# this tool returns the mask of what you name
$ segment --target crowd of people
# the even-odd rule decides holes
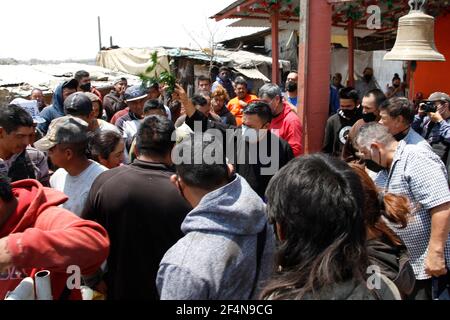
[[[302,126],[296,111],[303,106],[298,100],[297,72],[288,73],[284,92],[277,84],[266,83],[253,95],[246,78],[234,77],[231,68],[221,67],[214,82],[208,77],[199,77],[195,94],[190,97],[179,84],[169,97],[163,83],[129,86],[126,78],[117,78],[110,93],[103,96],[91,83],[90,74],[82,70],[56,88],[50,106],[45,104],[41,90],[32,90],[29,100],[17,99],[0,108],[0,298],[8,297],[24,278],[33,276],[40,270],[50,270],[53,299],[81,299],[80,286],[68,287],[69,268],[76,265],[81,271],[81,283],[104,299],[212,299],[216,300],[287,299],[432,299],[432,278],[444,276],[450,260],[450,194],[448,177],[450,141],[450,97],[444,93],[434,93],[416,110],[413,103],[399,94],[397,75],[387,96],[373,85],[373,69],[365,69],[363,82],[355,88],[341,86],[342,77],[335,75],[332,86],[336,89],[339,106],[327,121],[322,154],[303,155]]]

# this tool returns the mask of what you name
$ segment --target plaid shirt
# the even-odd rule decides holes
[[[420,280],[431,278],[425,271],[425,259],[427,255],[431,232],[431,216],[430,212],[433,208],[450,201],[450,192],[447,180],[447,173],[444,165],[437,155],[427,148],[420,147],[413,145],[407,145],[405,141],[401,141],[398,146],[390,170],[382,170],[375,178],[375,183],[386,192],[405,195],[410,199],[413,208],[412,215],[405,229],[400,229],[390,223],[391,227],[405,243],[410,253],[412,266],[417,279]],[[448,237],[445,249],[445,257],[448,265],[450,266],[450,237]]]

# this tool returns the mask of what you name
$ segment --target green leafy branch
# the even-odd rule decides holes
[[[142,81],[143,86],[149,87],[156,83],[163,84],[167,86],[167,90],[166,91],[168,95],[172,94],[175,88],[176,77],[171,71],[166,69],[164,66],[159,63],[158,58],[158,54],[156,51],[151,54],[149,67],[144,71],[146,72],[139,75],[139,76]],[[157,69],[158,65],[163,71],[158,74]],[[148,75],[154,73],[154,75],[150,76]]]

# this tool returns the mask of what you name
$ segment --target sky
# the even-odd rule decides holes
[[[199,48],[208,47],[209,35],[208,27],[214,35],[215,42],[259,31],[259,28],[237,28],[225,27],[235,20],[225,20],[218,23],[208,18],[235,1],[233,0],[86,0],[69,1],[65,0],[1,0],[0,5],[0,58],[12,58],[20,60],[27,60],[32,58],[50,60],[79,59],[94,59],[99,49],[97,16],[101,16],[102,46],[109,46],[109,37],[113,36],[113,44],[122,47],[147,47],[162,46]]]

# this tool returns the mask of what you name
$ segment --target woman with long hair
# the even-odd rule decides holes
[[[364,205],[364,198],[361,181],[356,173],[343,161],[320,154],[315,154],[294,159],[278,172],[271,181],[266,191],[268,216],[271,222],[275,224],[276,232],[280,243],[277,260],[279,270],[261,293],[264,299],[398,299],[399,294],[395,287],[391,290],[389,286],[392,282],[382,277],[380,290],[367,287],[369,259],[366,248],[367,233],[362,212]]]
[[[410,212],[410,202],[406,196],[399,195],[388,193],[385,194],[379,193],[377,188],[373,181],[366,172],[363,166],[356,164],[349,164],[358,175],[361,181],[364,198],[364,207],[363,211],[364,219],[367,231],[367,247],[370,263],[379,267],[381,272],[395,283],[403,297],[405,297],[412,292],[415,282],[415,276],[412,267],[409,262],[409,256],[405,245],[392,229],[387,225],[386,220],[393,226],[397,228],[405,228],[407,224]]]

